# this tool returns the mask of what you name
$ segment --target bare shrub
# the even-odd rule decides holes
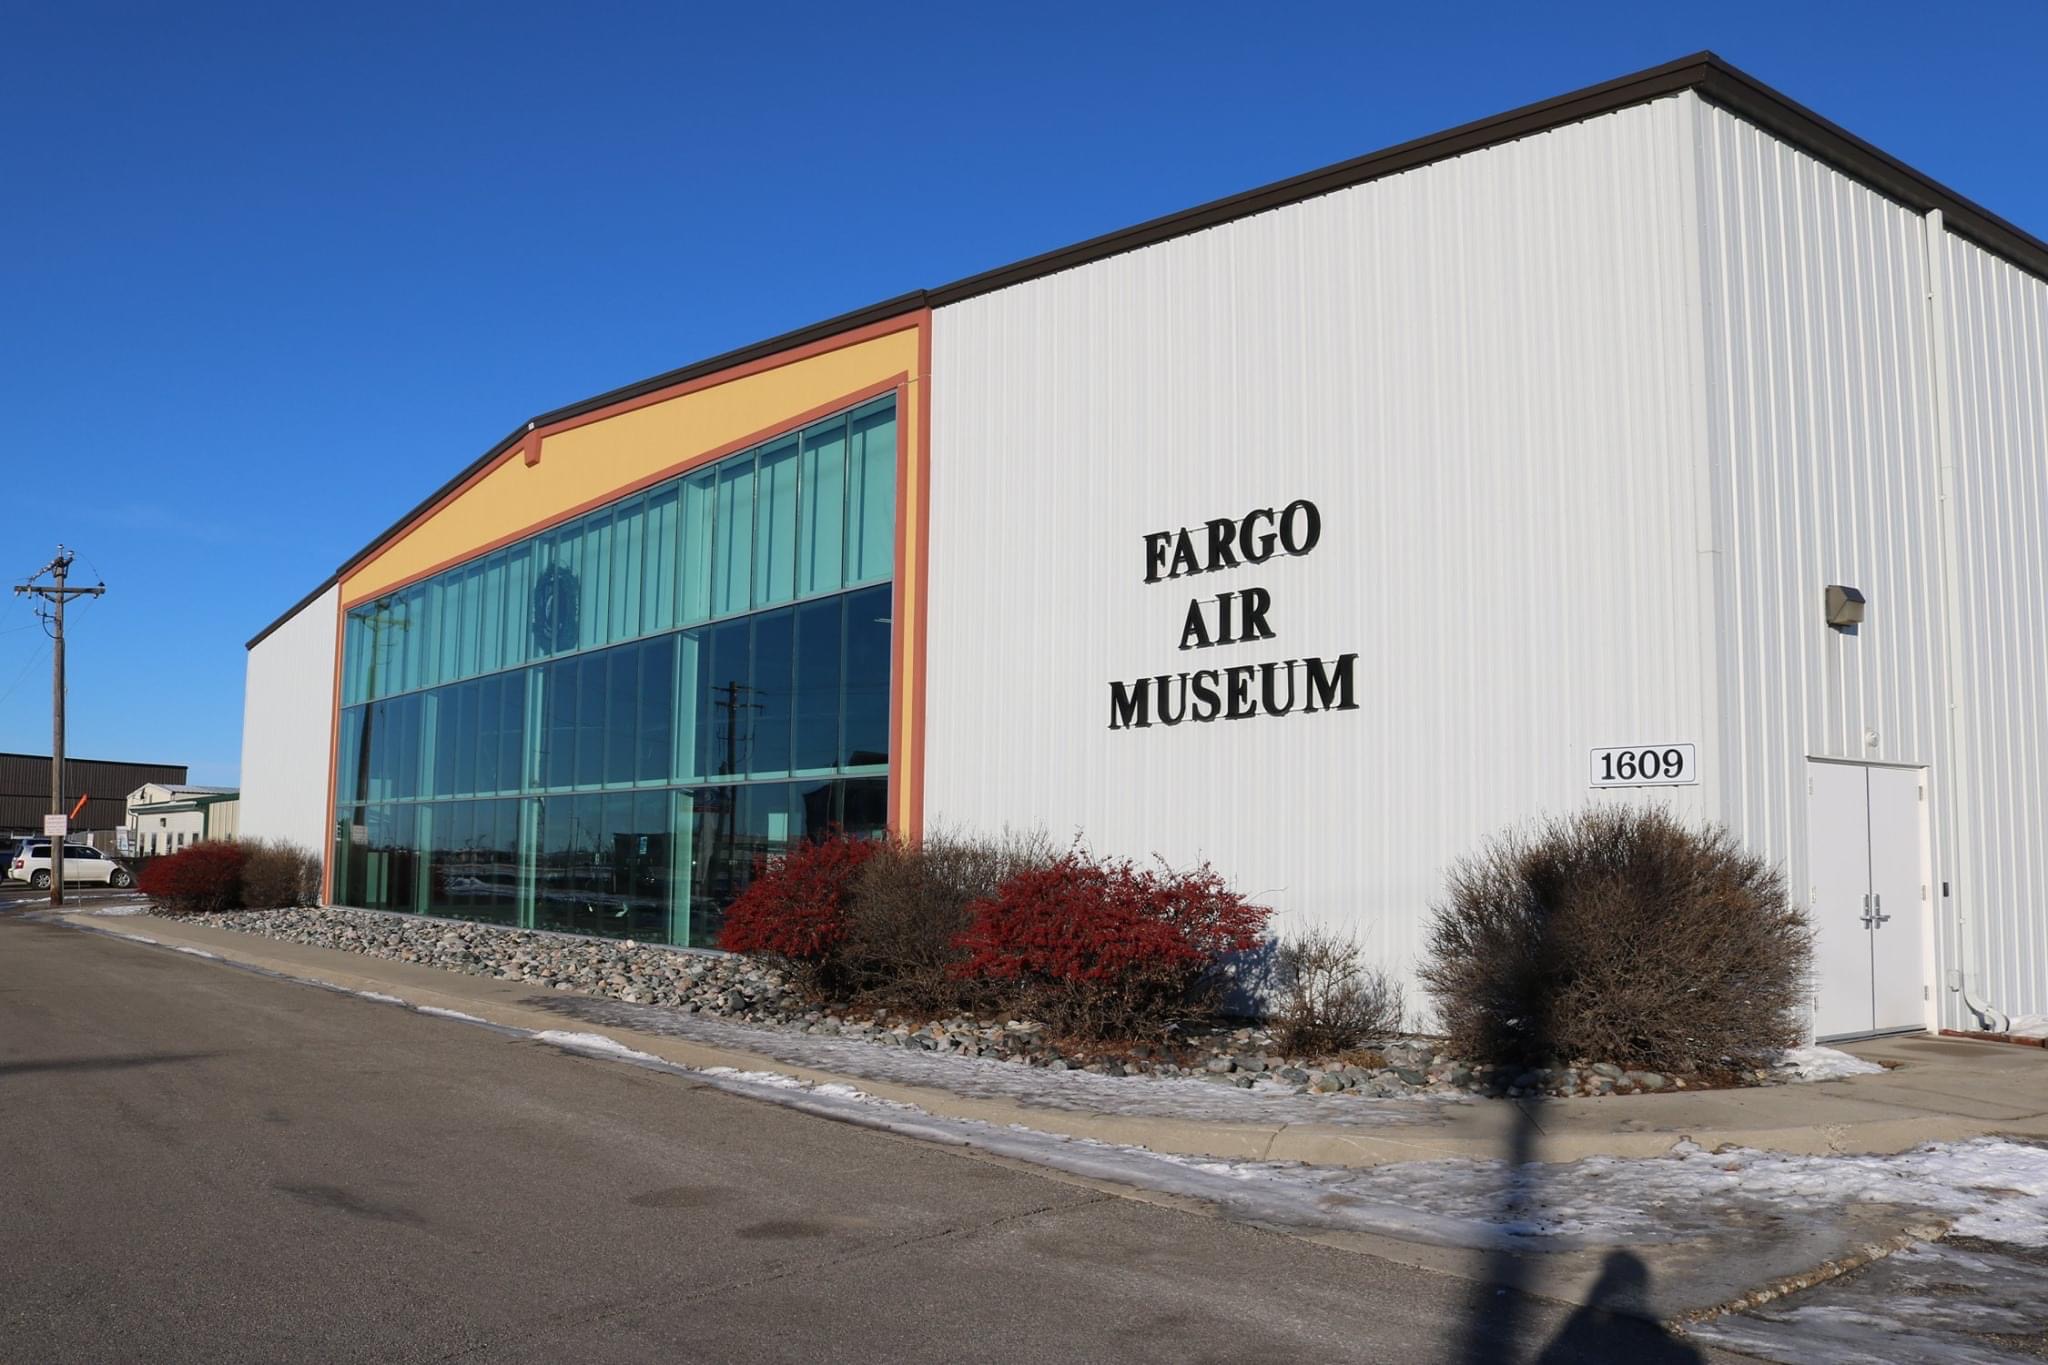
[[[1295,1056],[1321,1056],[1347,1051],[1368,1040],[1399,1032],[1405,1012],[1402,985],[1381,969],[1365,965],[1361,946],[1354,936],[1320,926],[1280,941],[1274,948],[1270,968],[1275,1007],[1268,1022],[1284,1051]]]
[[[319,856],[304,847],[281,839],[244,842],[247,855],[241,871],[241,897],[243,905],[252,909],[288,908],[315,905],[318,899],[322,869]]]
[[[1050,865],[1059,852],[1043,833],[1007,833],[996,838],[978,838],[937,831],[914,845],[891,841],[861,868],[849,899],[844,955],[846,975],[856,992],[873,1002],[916,1011],[976,1010],[993,1003],[986,984],[960,976],[955,969],[965,954],[956,942],[969,925],[969,906],[994,896],[1001,885],[1016,873]]]
[[[1458,1052],[1474,1060],[1526,1064],[1577,1058],[1669,1071],[1757,1064],[1774,1051],[1800,1043],[1813,936],[1802,909],[1788,902],[1781,874],[1717,828],[1692,829],[1659,807],[1601,806],[1501,836],[1451,869],[1445,900],[1433,908],[1429,957],[1421,971]]]

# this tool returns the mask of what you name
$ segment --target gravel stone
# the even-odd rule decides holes
[[[1423,1094],[1590,1095],[1637,1093],[1687,1087],[1685,1079],[1589,1059],[1547,1059],[1543,1068],[1475,1066],[1414,1037],[1367,1040],[1341,1058],[1289,1056],[1263,1027],[1176,1027],[1158,1041],[1120,1049],[1089,1045],[1094,1055],[1049,1036],[1042,1022],[1016,1018],[913,1020],[891,1011],[818,1004],[770,963],[723,953],[449,921],[394,913],[333,909],[294,909],[185,916],[190,922],[396,961],[413,962],[498,980],[671,1008],[690,1015],[709,1013],[756,1026],[866,1041],[875,1045],[1114,1077],[1196,1077],[1248,1089],[1266,1075],[1275,1093],[1401,1097]],[[1784,1083],[1785,1078],[1766,1070],[1736,1074],[1738,1084]]]

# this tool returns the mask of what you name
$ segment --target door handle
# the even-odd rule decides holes
[[[1863,898],[1863,908],[1861,919],[1866,928],[1874,928],[1877,921],[1875,915],[1873,907],[1874,897],[1871,893],[1866,892]]]
[[[1873,908],[1873,914],[1874,922],[1880,925],[1890,920],[1892,916],[1882,912],[1882,898],[1881,893],[1876,893],[1871,897]]]

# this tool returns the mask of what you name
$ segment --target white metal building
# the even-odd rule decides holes
[[[239,792],[233,787],[148,783],[126,796],[126,820],[119,839],[120,852],[145,856],[173,853],[208,839],[233,839],[239,835]]]
[[[1820,927],[1817,1034],[1996,1024],[1999,1012],[2048,1012],[2048,608],[2048,245],[1704,54],[903,299],[534,418],[398,523],[251,645],[244,778],[247,829],[343,847],[333,768],[339,618],[524,532],[733,448],[702,398],[914,332],[917,359],[891,378],[902,410],[888,823],[901,831],[1039,826],[1110,852],[1210,861],[1293,923],[1352,925],[1389,964],[1412,968],[1445,865],[1505,825],[1599,800],[1664,799],[1782,863]],[[586,456],[587,487],[540,496],[540,453],[655,411],[674,416],[658,453]],[[813,420],[831,405],[814,394],[745,430],[751,438]],[[520,477],[535,491],[525,513],[485,525],[488,496],[517,503]]]

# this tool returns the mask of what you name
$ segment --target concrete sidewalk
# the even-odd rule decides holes
[[[1850,1045],[1849,1052],[1897,1066],[1886,1073],[1836,1081],[1735,1090],[1523,1102],[1351,1101],[1384,1110],[1390,1122],[1380,1126],[1308,1122],[1217,1122],[1058,1109],[818,1070],[765,1055],[584,1019],[572,1027],[683,1066],[780,1073],[803,1081],[841,1084],[945,1118],[973,1120],[1184,1155],[1358,1166],[1437,1158],[1497,1159],[1514,1152],[1529,1160],[1563,1162],[1593,1156],[1644,1157],[1665,1154],[1682,1137],[1710,1148],[1726,1143],[1792,1154],[1893,1153],[1930,1141],[1953,1141],[1994,1134],[2048,1139],[2048,1051],[1917,1035]],[[195,948],[230,962],[356,991],[371,991],[517,1029],[537,1031],[567,1028],[557,993],[537,994],[533,984],[480,977],[149,916],[62,915],[63,922],[82,929],[144,936],[167,948]]]

